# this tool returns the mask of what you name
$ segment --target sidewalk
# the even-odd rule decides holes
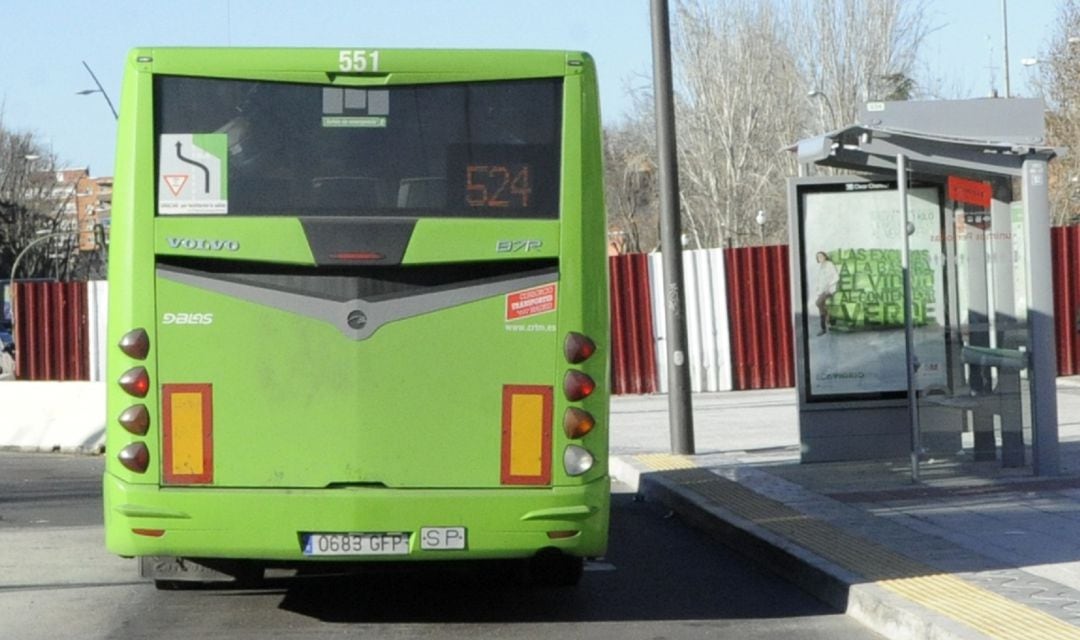
[[[651,499],[664,502],[689,520],[889,638],[1080,638],[1080,379],[1064,378],[1058,384],[1062,476],[1036,479],[1028,470],[1005,470],[997,464],[931,459],[921,465],[921,482],[913,485],[909,460],[800,465],[794,389],[699,395],[694,398],[696,456],[670,456],[666,396],[612,398],[611,474]]]

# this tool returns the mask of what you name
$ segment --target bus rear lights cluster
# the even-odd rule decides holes
[[[564,393],[567,399],[573,402],[581,400],[592,394],[596,387],[595,381],[588,375],[583,372],[575,370],[568,370],[564,378]]]
[[[580,333],[574,332],[569,332],[564,342],[564,354],[568,362],[572,364],[578,364],[583,362],[593,355],[596,351],[596,345],[594,341],[588,337]]]
[[[136,442],[126,446],[119,452],[118,457],[119,461],[125,468],[138,473],[145,473],[149,465],[150,459],[149,451],[145,444],[141,442]]]
[[[120,387],[131,396],[142,398],[146,396],[149,390],[149,375],[144,367],[140,366],[131,368],[120,377],[119,382]]]
[[[135,435],[144,436],[148,431],[150,418],[148,410],[145,405],[140,404],[129,407],[122,412],[118,418],[118,422],[129,432]]]
[[[121,339],[119,343],[119,347],[122,352],[132,358],[139,360],[144,360],[148,355],[150,344],[149,337],[147,333],[144,329],[140,328],[127,332]]]
[[[569,439],[578,439],[583,437],[589,433],[595,425],[595,418],[587,411],[574,407],[568,407],[564,414],[564,432]]]
[[[589,451],[582,447],[575,445],[570,445],[565,449],[564,456],[564,466],[566,473],[570,476],[579,476],[588,472],[595,465],[595,458]]]

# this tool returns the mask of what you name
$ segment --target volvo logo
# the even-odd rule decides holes
[[[239,250],[240,246],[238,242],[233,240],[217,240],[186,238],[168,237],[167,240],[170,248],[175,249],[201,250],[204,251],[227,251],[234,252]]]
[[[353,310],[348,314],[347,323],[353,330],[362,330],[367,324],[367,316],[362,310]]]

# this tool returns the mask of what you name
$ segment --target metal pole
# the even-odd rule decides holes
[[[66,231],[61,232],[53,232],[42,236],[33,240],[24,247],[15,258],[9,277],[9,281],[11,285],[12,299],[11,318],[12,316],[12,338],[17,348],[19,341],[20,323],[18,317],[18,306],[16,280],[16,276],[17,268],[24,255],[33,247],[43,242],[62,236],[71,234],[72,232]],[[16,378],[18,375],[18,363],[16,363]]]
[[[1010,79],[1009,60],[1008,43],[1007,0],[1001,0],[1003,32],[1004,78],[1004,96],[1006,99],[1010,98]]]
[[[691,396],[687,352],[687,333],[685,312],[678,175],[675,133],[673,87],[671,67],[668,0],[651,0],[651,12],[654,83],[661,204],[661,239],[666,315],[669,393],[669,423],[672,453],[691,454],[695,453]]]
[[[1057,370],[1050,232],[1050,210],[1048,188],[1048,162],[1044,159],[1030,159],[1023,162],[1021,183],[1024,212],[1025,249],[1028,261],[1026,278],[1028,293],[1028,325],[1030,402],[1032,417],[1032,450],[1034,474],[1038,476],[1052,476],[1060,473],[1060,463],[1056,385]]]
[[[918,482],[920,478],[919,457],[921,446],[921,436],[919,428],[914,343],[914,328],[912,310],[913,299],[910,260],[910,231],[912,224],[909,219],[907,173],[907,157],[900,153],[897,157],[897,180],[900,199],[901,221],[901,235],[903,239],[902,262],[904,305],[906,366],[908,411],[911,437],[911,472],[912,482]]]
[[[103,96],[116,120],[118,120],[118,114],[112,102],[107,93],[89,66],[84,60],[82,63],[92,78],[99,91]]]

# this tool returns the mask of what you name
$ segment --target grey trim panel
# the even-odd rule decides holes
[[[379,301],[369,301],[361,298],[340,302],[223,280],[191,273],[158,268],[156,277],[322,321],[337,327],[346,337],[355,340],[363,340],[372,336],[380,327],[393,322],[528,288],[557,282],[557,274],[543,273],[513,279],[481,283],[448,290],[435,291],[402,298]]]

